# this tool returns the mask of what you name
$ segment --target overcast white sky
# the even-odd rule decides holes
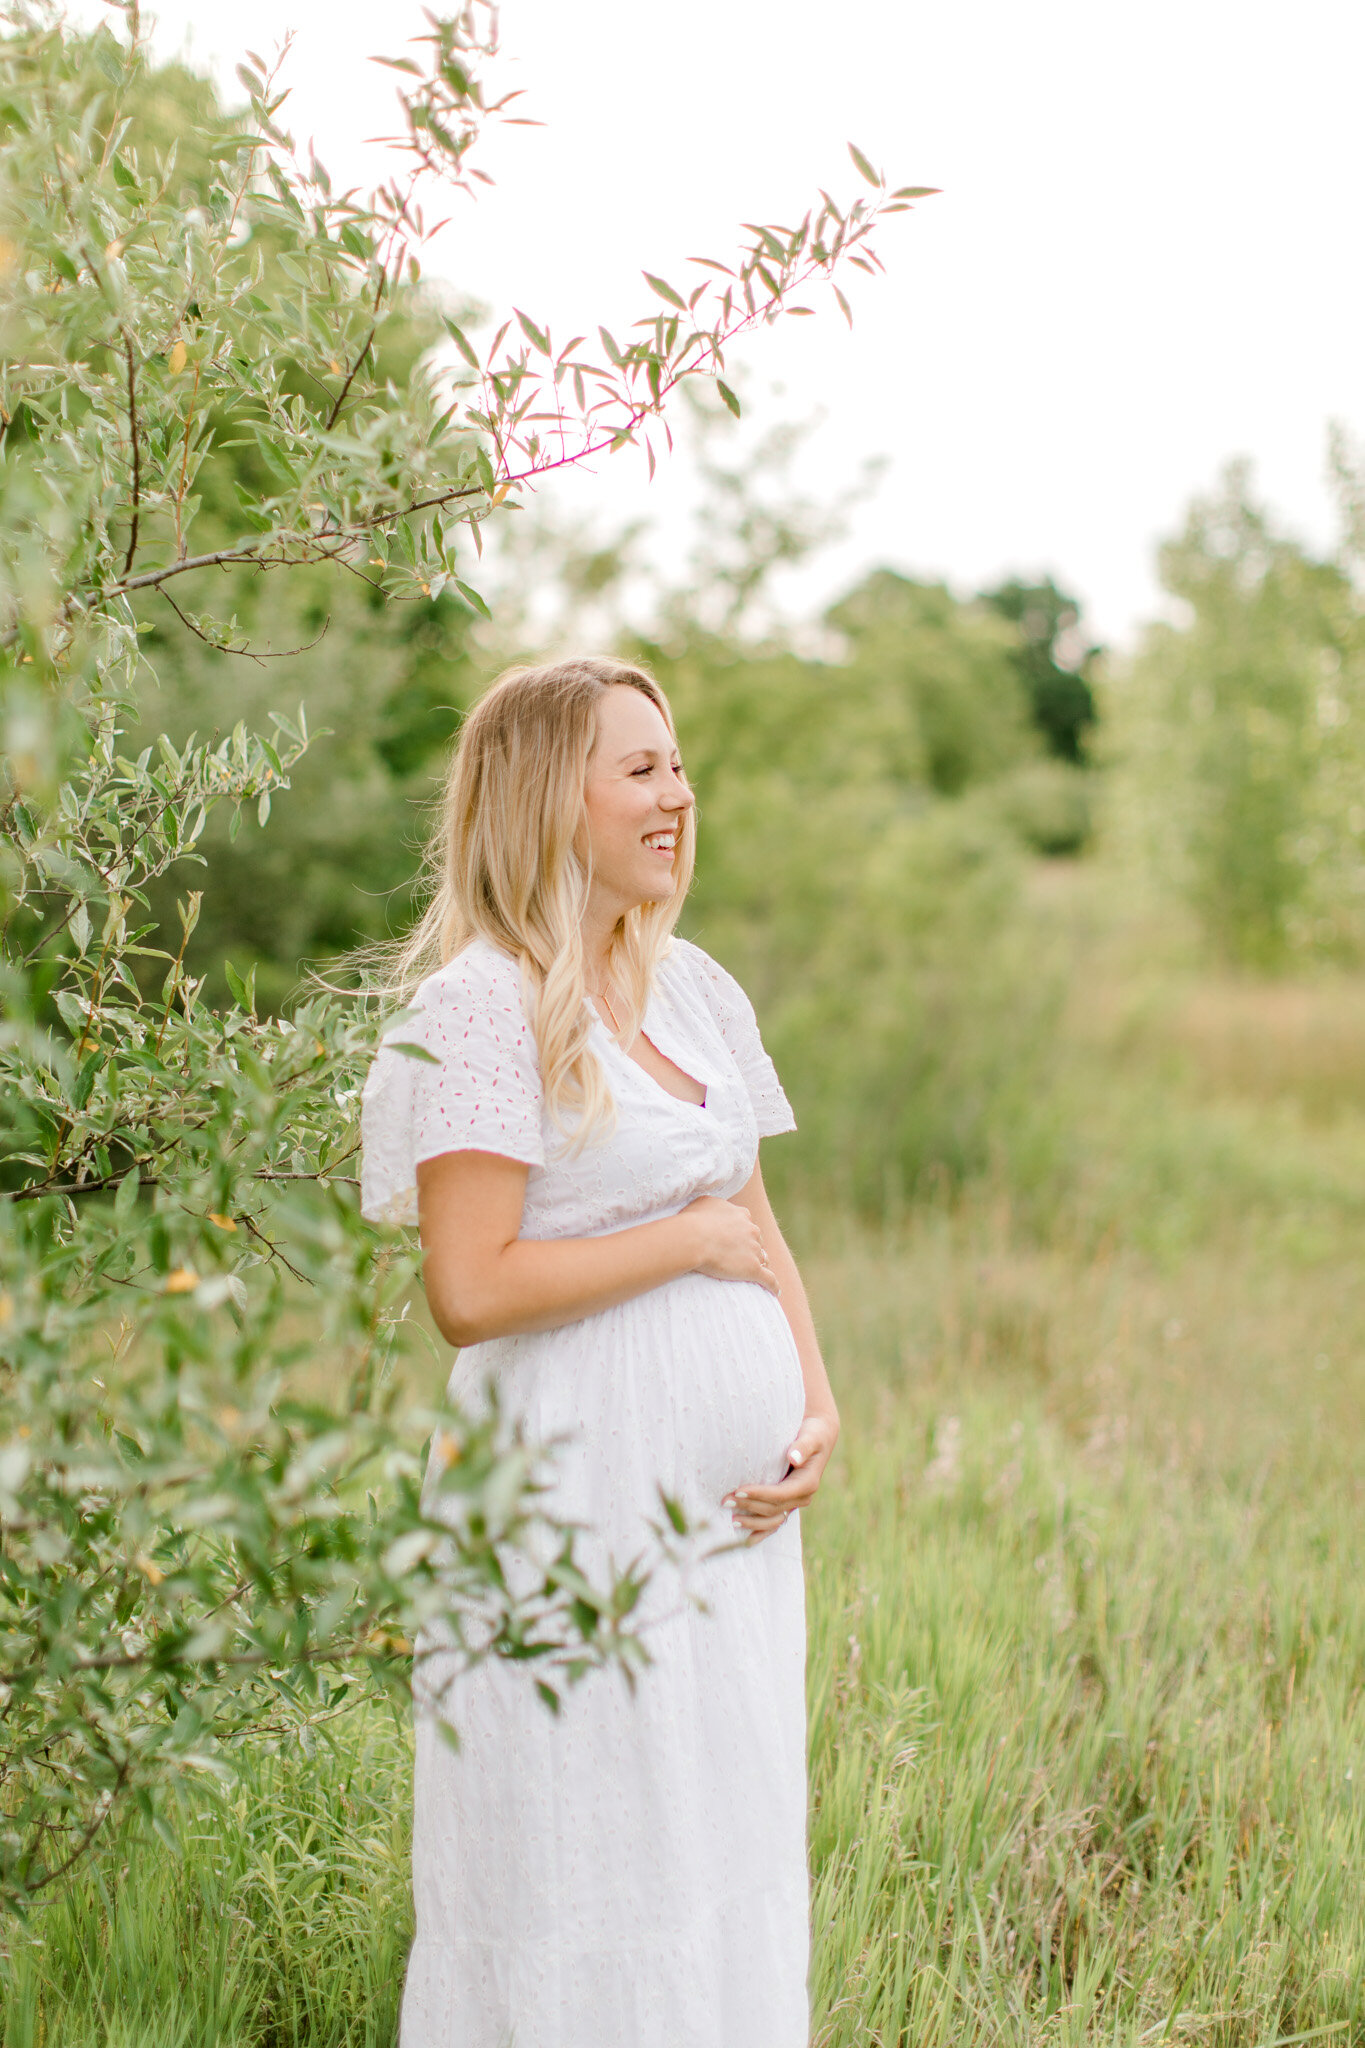
[[[1365,9],[1360,0],[1147,0],[1142,8],[1100,0],[695,0],[504,0],[502,73],[545,127],[495,133],[480,160],[498,181],[437,243],[431,264],[496,309],[515,299],[565,336],[599,320],[622,325],[650,308],[640,268],[678,276],[689,253],[727,255],[740,219],[797,219],[821,183],[851,195],[859,186],[844,145],[854,138],[894,179],[945,189],[882,233],[885,279],[856,279],[854,332],[835,313],[758,335],[747,347],[756,396],[776,379],[773,415],[826,414],[802,477],[836,487],[871,453],[889,457],[889,473],[837,555],[810,572],[803,596],[813,603],[877,560],[970,586],[1014,570],[1050,569],[1084,597],[1098,633],[1117,640],[1156,605],[1152,547],[1232,454],[1252,456],[1260,485],[1291,526],[1323,542],[1331,533],[1323,448],[1330,417],[1365,432],[1365,273],[1360,254],[1365,179],[1359,94],[1365,71]],[[343,176],[364,176],[361,140],[390,126],[391,78],[364,61],[422,28],[413,0],[363,7],[350,0],[160,0],[161,44],[230,74],[241,47],[267,51],[293,26],[291,125]],[[610,467],[581,491],[581,503],[635,508],[642,489]],[[663,467],[645,502],[667,524],[671,471]]]

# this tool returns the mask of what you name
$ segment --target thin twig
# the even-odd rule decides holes
[[[28,1888],[33,1892],[38,1892],[65,1874],[85,1852],[107,1820],[126,1781],[130,1767],[129,1761],[126,1757],[121,1764],[113,1787],[100,1811],[84,1831],[76,1846],[65,1860]]]
[[[183,556],[186,550],[183,535],[183,508],[187,485],[188,460],[192,427],[202,365],[196,362],[192,390],[187,413],[183,441],[181,470],[175,503],[175,528],[178,555]]]
[[[73,897],[65,915],[57,926],[51,931],[44,931],[27,954],[23,955],[22,966],[28,967],[43,949],[61,935],[80,908],[84,907],[84,898]]]
[[[252,1218],[243,1212],[242,1219],[252,1237],[265,1247],[269,1257],[279,1260],[290,1274],[303,1284],[309,1284],[307,1275],[298,1269],[279,1248],[278,1244],[261,1231]]]
[[[375,337],[376,327],[372,326],[364,344],[344,382],[326,421],[325,431],[330,431],[334,426],[355,378],[367,358]]]
[[[187,615],[165,587],[160,587],[157,592],[170,606],[185,627],[214,651],[249,659],[261,666],[267,659],[291,659],[316,647],[325,635],[330,623],[330,614],[324,621],[322,628],[312,641],[290,650],[270,650],[260,651],[247,647],[236,647],[216,641],[199,626],[194,619]]]
[[[127,362],[127,380],[129,419],[132,448],[132,519],[127,552],[122,573],[125,579],[129,575],[137,548],[140,516],[140,455],[135,383],[135,364],[131,338],[126,327],[123,332]]]

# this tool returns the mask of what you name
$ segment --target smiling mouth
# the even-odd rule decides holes
[[[676,832],[662,832],[646,836],[643,842],[651,851],[671,857],[676,850],[677,836]]]

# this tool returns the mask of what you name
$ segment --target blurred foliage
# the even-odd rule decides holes
[[[828,621],[849,641],[852,677],[884,679],[886,702],[899,705],[898,732],[885,735],[889,763],[900,777],[923,782],[940,795],[951,796],[1000,775],[1037,751],[1037,737],[1031,726],[1030,706],[1018,664],[1019,635],[982,607],[961,604],[943,584],[920,583],[889,570],[879,570],[831,610]]]
[[[1246,464],[1230,466],[1217,493],[1193,503],[1183,531],[1160,551],[1162,582],[1176,603],[1176,619],[1153,625],[1115,684],[1116,746],[1123,764],[1138,856],[1191,906],[1208,941],[1227,960],[1253,968],[1280,969],[1294,959],[1358,960],[1365,952],[1365,610],[1345,552],[1324,560],[1278,531],[1267,511],[1252,497]]]

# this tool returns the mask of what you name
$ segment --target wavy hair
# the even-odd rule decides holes
[[[672,711],[660,686],[642,667],[606,658],[581,657],[506,671],[465,717],[453,750],[438,825],[427,847],[427,907],[409,935],[390,953],[384,993],[408,1001],[419,984],[479,936],[520,962],[549,1114],[577,1150],[590,1136],[609,1127],[614,1111],[607,1080],[591,1047],[581,923],[591,876],[581,851],[587,765],[596,741],[599,703],[609,687],[634,687],[655,705],[676,741]],[[629,1045],[641,1024],[658,963],[665,953],[691,879],[695,854],[695,816],[690,808],[682,816],[671,897],[629,910],[618,923],[609,944],[608,969],[621,999],[620,1038]]]

